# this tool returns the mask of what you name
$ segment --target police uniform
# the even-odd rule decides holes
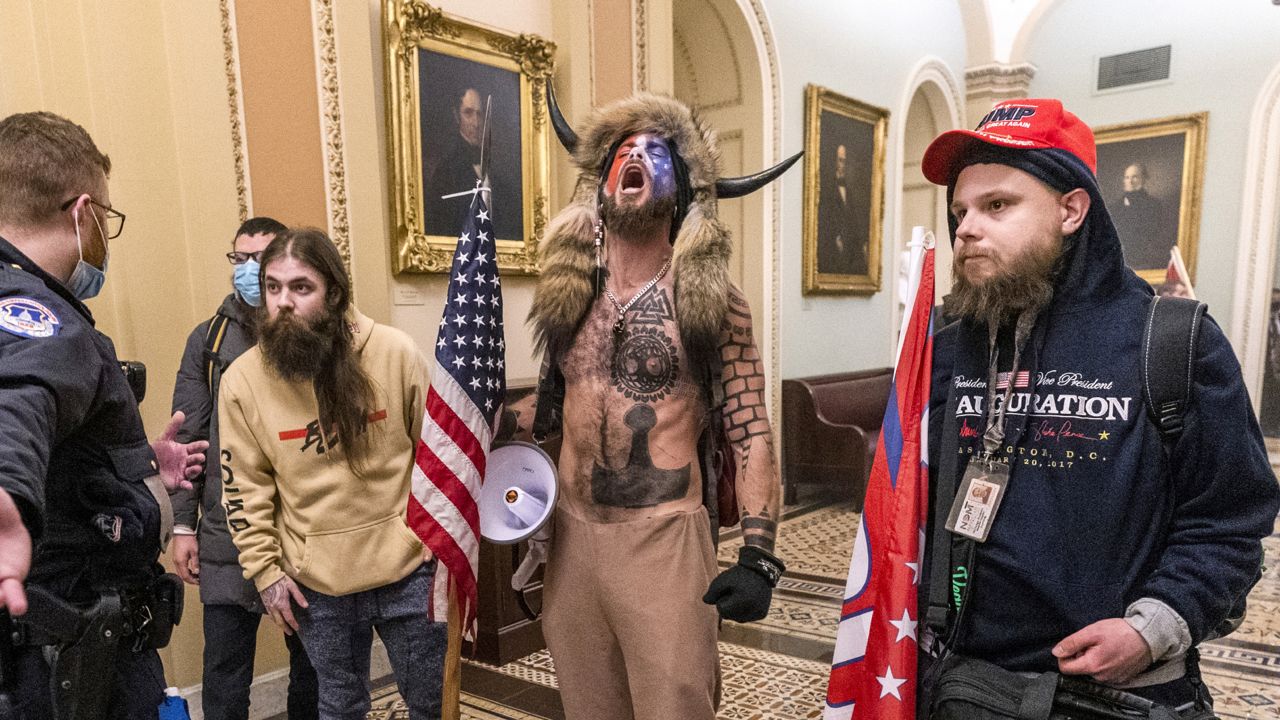
[[[157,562],[168,501],[158,484],[156,459],[147,438],[137,404],[109,338],[95,329],[91,312],[58,281],[0,237],[0,486],[13,497],[34,540],[33,562],[27,582],[29,591],[42,590],[85,609],[107,594],[119,593],[123,600],[121,632],[109,655],[88,658],[100,673],[115,670],[107,691],[110,718],[155,718],[165,685],[155,640],[166,632],[155,596],[163,571]],[[58,639],[34,624],[20,624],[15,636],[19,717],[42,718],[51,716],[49,645]],[[58,662],[75,662],[69,651]]]

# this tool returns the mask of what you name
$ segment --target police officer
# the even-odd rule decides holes
[[[125,216],[113,208],[106,183],[111,164],[83,128],[57,115],[39,111],[0,119],[0,604],[18,616],[15,643],[17,717],[27,719],[52,717],[55,703],[61,717],[89,712],[104,718],[156,718],[165,683],[157,649],[167,642],[181,588],[167,583],[157,562],[172,515],[166,491],[186,486],[201,470],[206,442],[178,443],[173,438],[184,417],[178,412],[157,441],[148,443],[135,398],[109,338],[95,329],[92,315],[82,302],[97,295],[105,279],[109,241],[121,232]]]

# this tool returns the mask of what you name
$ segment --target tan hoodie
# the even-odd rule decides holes
[[[313,590],[337,596],[374,588],[402,579],[423,562],[423,545],[405,521],[416,443],[420,435],[427,387],[425,361],[413,340],[404,332],[372,321],[353,309],[350,316],[356,325],[355,344],[362,365],[374,383],[378,406],[369,409],[371,448],[363,476],[353,475],[339,452],[331,452],[319,429],[317,401],[311,382],[285,382],[267,366],[258,346],[247,351],[231,365],[222,378],[219,401],[223,503],[244,574],[261,592],[287,574]]]

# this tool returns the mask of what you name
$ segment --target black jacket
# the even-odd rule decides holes
[[[137,405],[109,339],[95,329],[91,312],[60,283],[0,237],[0,485],[15,498],[36,544],[29,580],[71,600],[90,600],[93,587],[143,584],[159,573],[160,507],[142,481],[158,472]]]
[[[1140,376],[1142,340],[1152,289],[1124,265],[1118,236],[1090,173],[1079,164],[1077,182],[1093,196],[1085,226],[1070,239],[1053,299],[1037,320],[1020,363],[1027,376],[1016,378],[1001,451],[1011,462],[1009,486],[987,542],[978,546],[958,650],[1019,672],[1057,669],[1049,651],[1060,639],[1100,619],[1124,617],[1129,604],[1148,598],[1164,603],[1184,621],[1192,643],[1199,643],[1227,614],[1234,600],[1251,586],[1261,557],[1261,539],[1273,531],[1280,495],[1234,353],[1220,328],[1206,315],[1194,355],[1194,379],[1182,434],[1168,455],[1144,408]],[[981,450],[986,421],[987,329],[963,320],[940,331],[935,339],[933,389],[930,407],[930,468],[935,478],[943,463],[956,463],[958,479],[970,458]],[[939,458],[948,390],[957,393],[958,454]]]
[[[243,576],[238,560],[238,552],[228,532],[222,498],[217,396],[223,371],[237,358],[256,343],[250,327],[252,310],[232,292],[223,301],[217,313],[228,318],[210,377],[207,350],[209,329],[213,318],[198,325],[189,335],[175,383],[172,409],[184,411],[186,418],[177,438],[180,442],[209,441],[205,472],[193,481],[194,491],[180,490],[173,494],[175,524],[197,529],[201,572],[200,597],[203,604],[234,604],[259,613],[263,610],[258,592]]]

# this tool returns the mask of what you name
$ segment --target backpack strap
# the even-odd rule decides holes
[[[548,346],[544,354],[537,387],[537,397],[531,431],[535,442],[540,445],[544,442],[561,434],[563,421],[563,409],[565,394],[565,379],[559,366],[560,354],[555,348]]]
[[[226,331],[230,318],[219,311],[211,318],[206,335],[204,355],[207,381],[211,395],[216,391],[215,384],[215,370],[222,371],[228,365],[220,359],[219,352],[226,335]]]
[[[933,490],[932,509],[932,535],[927,603],[924,615],[926,624],[940,641],[947,642],[955,620],[952,604],[953,545],[951,533],[944,527],[956,494],[959,475],[958,460],[959,430],[956,415],[960,395],[950,377],[939,455],[939,465]]]
[[[1141,359],[1141,381],[1143,397],[1148,415],[1160,434],[1166,451],[1170,451],[1180,436],[1190,399],[1196,349],[1198,342],[1202,318],[1207,308],[1205,303],[1184,298],[1155,296],[1151,300],[1144,332]]]

